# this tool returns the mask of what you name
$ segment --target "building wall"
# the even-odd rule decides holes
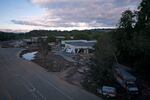
[[[78,53],[82,51],[84,53],[89,53],[89,49],[92,49],[93,51],[94,48],[86,46],[74,46],[69,44],[65,44],[64,50],[66,51],[67,49],[71,52],[69,53],[74,53],[74,54]]]
[[[88,53],[93,50],[94,50],[94,48],[90,46],[80,46],[72,45],[66,42],[90,42],[88,43],[92,42],[96,42],[95,43],[98,41],[94,40],[90,41],[84,40],[63,40],[62,42],[61,40],[61,44],[62,46],[63,44],[62,49],[67,52],[76,54],[77,53],[82,53],[80,52],[84,53]]]

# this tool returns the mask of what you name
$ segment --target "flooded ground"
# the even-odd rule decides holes
[[[38,52],[36,51],[34,52],[26,53],[22,55],[22,59],[23,58],[30,61],[33,60],[34,60],[35,56]]]

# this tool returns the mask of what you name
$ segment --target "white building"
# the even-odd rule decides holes
[[[65,52],[77,54],[80,53],[88,53],[93,52],[94,48],[93,47],[96,43],[98,41],[94,40],[90,41],[84,40],[64,40],[66,41],[62,41],[61,44],[63,45],[63,49]]]

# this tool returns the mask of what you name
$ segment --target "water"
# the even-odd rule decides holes
[[[37,55],[37,51],[35,52],[33,52],[27,53],[21,56],[25,59],[28,60],[30,60],[28,61],[34,60],[35,56],[36,53]]]

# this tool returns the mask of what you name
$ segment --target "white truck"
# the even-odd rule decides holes
[[[102,86],[104,87],[100,88],[97,89],[98,93],[99,93],[107,97],[116,97],[117,92],[116,94],[116,88],[108,86]]]
[[[139,90],[138,92],[138,87],[136,85],[136,77],[134,76],[130,73],[129,72],[127,67],[119,64],[116,64],[114,70],[114,75],[117,81],[122,87],[126,89],[129,94],[138,94]]]

